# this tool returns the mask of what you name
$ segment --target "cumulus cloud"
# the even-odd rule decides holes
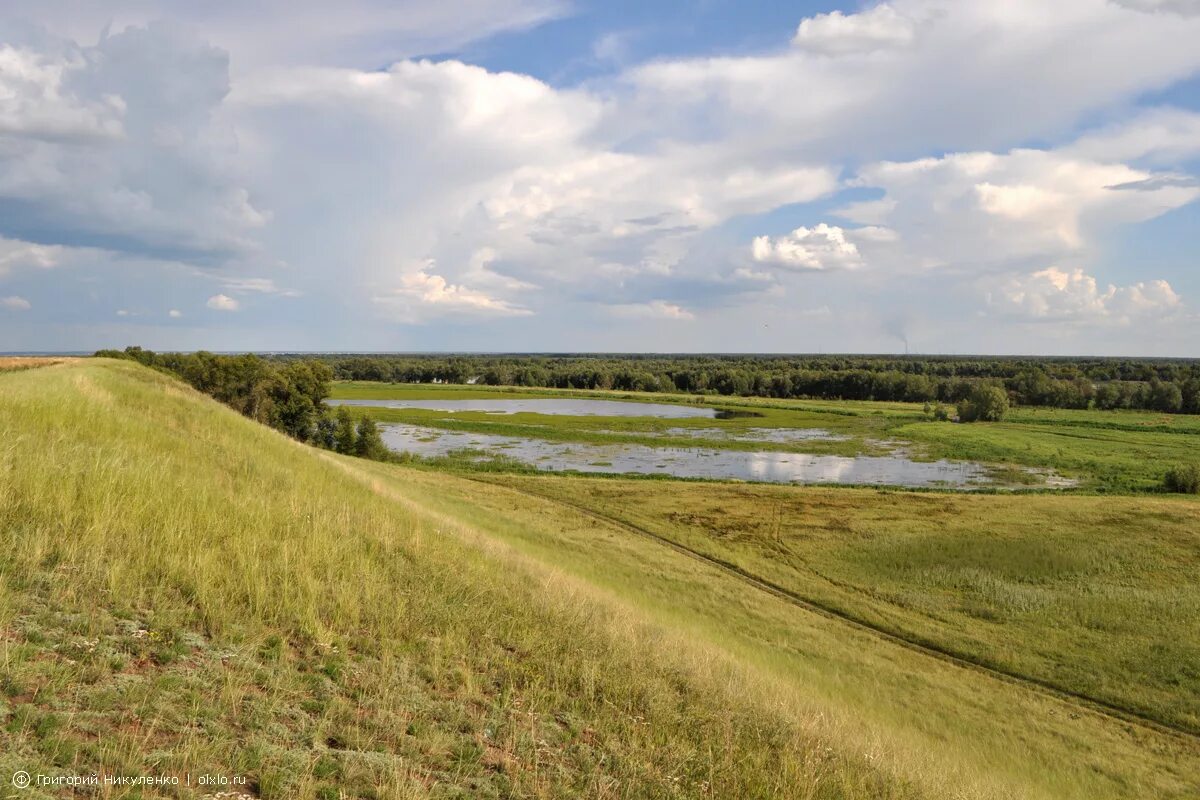
[[[917,26],[915,21],[898,13],[894,7],[886,2],[865,11],[849,15],[836,11],[804,19],[799,25],[793,39],[793,45],[801,49],[829,56],[848,55],[909,46],[916,38]]]
[[[248,235],[267,219],[250,201],[248,190],[235,181],[229,160],[235,140],[213,119],[230,87],[226,53],[162,25],[142,29],[130,29],[85,47],[43,33],[5,42],[0,51],[0,189],[0,234],[39,244],[94,247],[132,255],[214,264],[254,250]]]
[[[66,43],[48,51],[0,43],[0,135],[66,140],[114,139],[123,135],[124,101],[116,94],[89,95],[80,84],[89,66],[83,51]]]
[[[0,299],[0,306],[6,309],[20,311],[29,310],[31,306],[30,302],[24,298],[19,296],[7,296]]]
[[[957,153],[905,162],[881,162],[862,166],[855,181],[858,185],[881,188],[885,197],[844,207],[839,213],[854,222],[886,226],[899,234],[902,242],[878,258],[897,268],[974,267],[1009,264],[1024,259],[1051,259],[1083,250],[1095,232],[1151,219],[1200,198],[1200,185],[1171,173],[1157,173],[1117,163],[1104,163],[1080,158],[1071,145],[1057,150],[1014,150],[1007,153]]]
[[[240,307],[240,303],[235,299],[224,294],[218,294],[209,297],[206,303],[208,308],[221,311],[237,311]]]
[[[653,61],[631,71],[627,77],[638,92],[641,113],[659,130],[669,126],[678,138],[735,138],[747,155],[788,154],[812,159],[853,157],[864,160],[910,157],[912,153],[1007,148],[1018,142],[1061,135],[1089,111],[1123,102],[1194,74],[1200,66],[1200,17],[1182,18],[1165,14],[1137,14],[1100,0],[1080,0],[1049,4],[1036,0],[946,3],[941,0],[894,0],[858,14],[817,15],[800,24],[814,43],[831,47],[892,46],[880,56],[833,59],[800,46],[768,54]],[[908,40],[911,30],[915,40],[911,46],[894,47]],[[903,20],[919,21],[913,30]]]
[[[739,308],[741,331],[761,297],[781,298],[815,269],[833,273],[822,283],[850,294],[887,293],[909,271],[942,268],[946,284],[961,270],[973,291],[979,274],[1028,276],[1045,264],[1088,264],[1104,230],[1140,222],[1194,200],[1200,191],[1187,166],[1200,150],[1200,114],[1174,109],[1129,112],[1137,98],[1200,71],[1200,18],[1132,11],[1102,0],[947,3],[942,0],[890,0],[855,13],[819,14],[776,31],[778,48],[747,55],[656,59],[598,82],[566,86],[450,60],[404,60],[429,41],[450,42],[528,26],[564,10],[556,0],[351,1],[334,12],[314,0],[288,3],[288,31],[245,3],[117,0],[101,9],[64,0],[13,0],[6,4],[78,39],[3,31],[0,97],[0,237],[0,272],[38,265],[34,250],[6,262],[6,244],[103,254],[109,264],[181,269],[232,299],[260,295],[303,295],[292,307],[320,303],[329,327],[359,330],[364,303],[375,301],[380,319],[430,323],[449,318],[503,318],[571,308],[681,319],[695,309]],[[793,233],[746,241],[754,216],[828,197],[844,188],[874,193],[829,220],[798,208]],[[160,24],[141,27],[152,6],[196,25],[210,44]],[[1060,142],[1064,132],[1099,118],[1117,120],[1068,144],[1013,150],[1015,143]],[[100,27],[111,14],[115,33],[96,41],[71,26]],[[1187,4],[1130,0],[1124,4],[1178,12]],[[1106,302],[1138,304],[1133,284]]]
[[[469,317],[488,317],[525,316],[531,314],[530,310],[464,285],[451,284],[443,276],[426,271],[434,264],[429,264],[426,268],[418,269],[403,276],[398,287],[387,293],[376,295],[373,299],[376,303],[390,310],[400,321],[409,322],[424,321],[430,317],[448,314]]]
[[[1005,314],[1037,321],[1068,321],[1107,320],[1127,323],[1133,318],[1174,312],[1182,307],[1182,300],[1165,280],[1154,280],[1123,287],[1111,285],[1101,288],[1096,279],[1079,268],[1068,270],[1053,267],[1012,278],[988,295],[989,305],[995,310]]]
[[[366,74],[348,70],[311,70],[265,75],[242,84],[230,99],[238,115],[271,134],[262,158],[287,186],[295,163],[312,164],[332,204],[314,203],[288,213],[288,236],[274,236],[275,224],[265,232],[265,246],[290,264],[321,259],[347,264],[328,287],[304,287],[307,293],[342,292],[347,281],[384,288],[394,283],[394,263],[437,262],[436,276],[516,309],[526,309],[524,294],[533,291],[561,300],[587,298],[639,275],[674,275],[697,245],[697,237],[737,215],[761,213],[783,204],[812,200],[837,190],[838,170],[831,166],[791,162],[750,164],[736,150],[666,142],[635,152],[621,145],[624,133],[606,130],[613,108],[599,97],[580,90],[560,90],[527,76],[497,73],[453,61],[400,63],[383,72]],[[268,201],[280,218],[313,177],[309,175]],[[312,150],[338,150],[336,168],[323,168]],[[293,130],[298,114],[306,120],[302,134]],[[387,174],[403,175],[403,180],[379,180]]]
[[[857,246],[847,239],[846,231],[839,227],[821,223],[812,228],[799,227],[787,235],[778,237],[758,236],[752,242],[752,255],[755,261],[791,269],[816,271],[859,268],[863,262]]]

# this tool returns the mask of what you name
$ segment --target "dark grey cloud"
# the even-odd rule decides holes
[[[1193,17],[1200,16],[1200,0],[1110,0],[1117,5],[1132,10],[1150,13],[1160,13],[1173,14],[1186,17]]]
[[[1130,191],[1154,191],[1165,188],[1191,188],[1200,187],[1200,179],[1195,176],[1176,174],[1164,174],[1153,176],[1142,180],[1126,182],[1104,187],[1111,190]]]
[[[227,54],[167,24],[132,29],[106,37],[88,48],[43,33],[2,43],[22,69],[0,79],[7,96],[0,111],[30,124],[9,127],[0,138],[0,236],[49,245],[101,248],[124,254],[213,266],[254,252],[253,231],[265,221],[228,163],[237,143],[231,131],[216,120],[230,86]]]

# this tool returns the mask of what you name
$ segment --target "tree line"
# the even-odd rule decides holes
[[[321,355],[272,355],[271,360],[283,364],[316,360],[330,366],[336,379],[410,383],[475,383],[491,385],[797,398],[815,398],[961,404],[980,383],[1001,387],[1013,404],[1064,408],[1137,409],[1176,413],[1200,413],[1200,361],[1176,359],[907,356],[586,355]]]
[[[341,453],[379,460],[389,460],[390,455],[373,420],[365,416],[355,419],[344,406],[334,411],[325,404],[334,372],[330,364],[319,359],[269,360],[253,354],[220,355],[202,351],[191,353],[159,353],[134,346],[121,350],[100,350],[94,356],[131,360],[178,377],[193,387],[252,419],[281,431],[300,441]]]

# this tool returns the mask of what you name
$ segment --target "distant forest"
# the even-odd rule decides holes
[[[1174,413],[1200,413],[1200,360],[1185,359],[1035,357],[700,355],[427,355],[283,354],[268,357],[276,361],[319,360],[329,365],[336,379],[410,383],[448,383],[773,397],[959,403],[981,382],[1001,386],[1014,404],[1067,408],[1140,409]]]

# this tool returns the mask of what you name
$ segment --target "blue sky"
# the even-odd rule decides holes
[[[84,5],[67,0],[9,0],[0,11],[0,350],[87,350],[135,343],[157,349],[901,352],[1200,355],[1200,0],[1010,0],[1004,3],[895,0],[886,3],[572,2],[565,0],[348,0],[344,3],[124,0]]]

